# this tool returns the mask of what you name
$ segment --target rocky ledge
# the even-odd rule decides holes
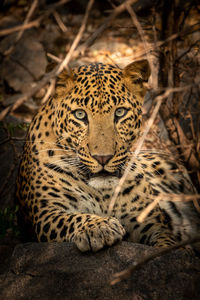
[[[23,299],[75,299],[80,300],[84,299],[89,300],[99,299],[120,300],[132,299],[136,300],[149,299],[176,299],[180,300],[185,299],[200,299],[200,260],[196,257],[190,256],[183,250],[178,250],[154,259],[144,265],[132,274],[130,278],[122,281],[113,286],[110,285],[113,273],[123,270],[137,262],[147,255],[154,253],[155,249],[143,245],[124,242],[103,250],[95,254],[91,253],[80,253],[72,243],[29,243],[17,245],[14,250],[10,258],[8,270],[4,267],[1,271],[0,280],[0,299],[12,300]],[[8,251],[6,247],[1,246],[1,251]]]

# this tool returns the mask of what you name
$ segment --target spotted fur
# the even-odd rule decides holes
[[[131,147],[136,140],[140,131],[142,115],[142,107],[145,90],[143,83],[148,80],[150,74],[148,65],[146,61],[141,61],[130,64],[122,70],[114,66],[99,63],[77,68],[70,75],[63,71],[57,82],[55,95],[42,107],[31,123],[27,136],[17,182],[17,197],[20,203],[21,212],[26,222],[30,223],[39,241],[43,242],[50,241],[73,241],[81,251],[97,251],[106,245],[110,246],[124,237],[134,242],[163,247],[173,244],[195,234],[197,225],[196,217],[191,203],[161,201],[149,214],[142,224],[137,222],[137,217],[146,206],[160,193],[171,194],[178,194],[183,193],[192,194],[196,192],[184,171],[167,156],[150,151],[143,151],[139,153],[135,160],[117,199],[111,215],[108,215],[108,209],[111,198],[131,156]]]

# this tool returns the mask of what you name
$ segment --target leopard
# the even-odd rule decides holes
[[[131,63],[122,69],[116,65],[100,63],[95,63],[79,66],[70,71],[64,70],[57,78],[55,92],[41,108],[33,119],[29,127],[17,178],[17,190],[16,195],[19,205],[20,216],[39,242],[73,242],[81,252],[90,251],[95,252],[105,247],[109,247],[123,240],[155,247],[169,247],[196,235],[199,229],[199,219],[192,201],[183,201],[180,195],[187,194],[192,196],[196,191],[187,173],[180,163],[172,159],[170,155],[155,149],[141,150],[134,157],[133,147],[138,141],[142,129],[142,108],[148,80],[151,74],[149,64],[145,58]],[[110,203],[122,177],[129,166],[129,170],[119,191],[111,210]],[[142,212],[149,207],[158,196],[161,201],[154,205],[142,222],[138,219]],[[178,201],[172,201],[171,194],[178,196]]]

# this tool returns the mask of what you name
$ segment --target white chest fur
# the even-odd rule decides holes
[[[94,177],[90,179],[89,178],[88,184],[92,187],[98,190],[107,189],[105,190],[109,189],[110,191],[110,189],[114,190],[117,185],[119,181],[120,180],[116,177],[112,176],[102,177],[104,176],[100,176],[98,177]]]

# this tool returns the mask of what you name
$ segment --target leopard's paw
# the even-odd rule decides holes
[[[106,218],[96,217],[88,222],[84,224],[84,225],[75,235],[73,239],[73,240],[79,249],[83,252],[87,251],[91,251],[95,252],[101,249],[106,245],[110,246],[118,241],[121,241],[123,237],[125,234],[125,230],[118,220],[117,219],[112,217]]]

